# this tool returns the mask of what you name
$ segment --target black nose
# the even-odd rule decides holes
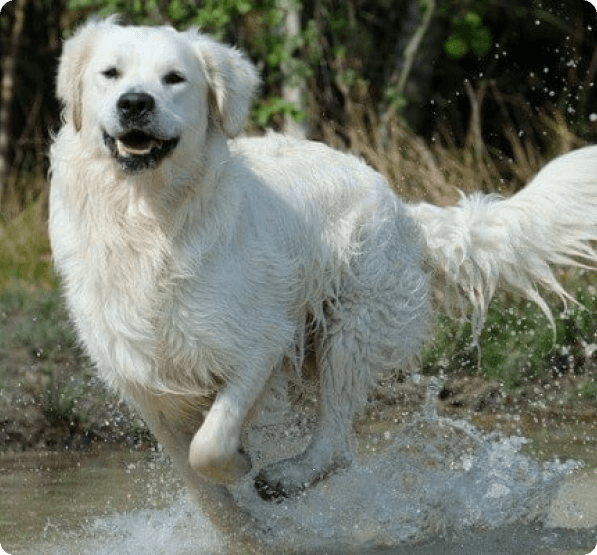
[[[124,94],[118,99],[117,106],[119,112],[122,118],[125,119],[138,118],[146,115],[154,110],[155,106],[155,100],[151,95],[144,93],[129,92]]]

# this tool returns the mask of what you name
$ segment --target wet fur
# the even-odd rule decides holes
[[[508,200],[473,195],[452,209],[402,203],[381,176],[355,157],[314,142],[300,141],[272,133],[260,138],[238,138],[259,80],[253,65],[236,50],[223,46],[193,30],[181,34],[167,28],[120,27],[114,20],[90,22],[65,43],[58,76],[58,94],[64,105],[64,125],[52,145],[50,232],[56,266],[63,278],[66,298],[80,338],[104,379],[137,407],[189,483],[197,487],[199,478],[223,484],[233,482],[250,469],[250,459],[240,445],[242,427],[265,393],[272,375],[289,363],[300,370],[308,343],[314,347],[321,402],[319,425],[304,453],[261,470],[256,482],[263,497],[290,496],[352,460],[351,431],[353,417],[365,404],[367,392],[379,371],[396,369],[416,357],[428,336],[432,317],[427,259],[473,301],[479,330],[488,303],[500,278],[540,303],[534,283],[538,281],[562,294],[547,262],[574,262],[579,254],[595,262],[595,254],[585,241],[596,238],[595,149],[582,150],[547,167],[531,187]],[[104,143],[102,129],[120,133],[115,107],[119,96],[134,89],[155,96],[157,108],[149,127],[161,136],[181,138],[176,149],[155,168],[127,172]],[[175,88],[164,84],[163,74],[175,67],[187,80]],[[121,64],[121,78],[106,80],[101,68]],[[159,44],[160,54],[152,53],[151,45]],[[555,205],[565,203],[564,215]]]

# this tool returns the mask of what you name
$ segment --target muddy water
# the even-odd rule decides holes
[[[87,453],[51,453],[31,452],[0,455],[0,544],[7,553],[28,553],[32,546],[42,539],[51,540],[88,522],[95,517],[147,507],[160,508],[171,503],[177,490],[165,462],[150,453],[108,449]]]
[[[446,419],[426,413],[399,429],[381,452],[365,454],[359,463],[323,482],[298,499],[278,504],[263,503],[253,492],[250,476],[232,490],[238,502],[255,517],[266,542],[278,553],[433,555],[586,555],[597,545],[597,459],[590,428],[584,423],[551,429],[526,427],[532,441],[486,435],[467,422]],[[154,555],[205,555],[225,552],[222,539],[184,493],[161,456],[148,453],[102,451],[84,456],[71,454],[24,454],[0,456],[0,544],[9,555]],[[278,415],[262,424],[247,438],[257,468],[276,455],[264,447],[273,444],[287,452],[300,449],[306,439],[299,428]],[[584,465],[553,460],[554,453],[565,459],[568,448],[588,459]]]

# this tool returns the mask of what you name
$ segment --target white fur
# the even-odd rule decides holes
[[[241,427],[265,390],[272,374],[288,361],[300,370],[308,344],[315,350],[321,385],[320,424],[304,454],[264,469],[257,480],[262,494],[292,494],[351,460],[350,434],[353,416],[364,405],[368,388],[378,371],[398,368],[417,355],[430,330],[429,278],[423,268],[426,255],[469,295],[477,310],[479,324],[500,277],[541,303],[533,284],[537,280],[563,294],[547,263],[568,262],[580,255],[596,260],[585,240],[596,239],[595,149],[586,149],[554,162],[526,189],[509,200],[473,196],[451,209],[401,203],[383,177],[353,156],[336,152],[321,144],[287,138],[273,133],[261,138],[230,139],[240,132],[258,81],[254,67],[241,54],[193,31],[179,33],[167,28],[120,27],[112,20],[89,23],[65,44],[58,77],[58,94],[64,104],[64,125],[52,147],[50,232],[56,266],[63,278],[66,297],[80,337],[103,378],[136,405],[189,481],[198,473],[218,483],[231,483],[250,468],[250,460],[240,447]],[[102,129],[115,136],[122,132],[122,120],[116,108],[120,97],[130,91],[150,94],[156,105],[147,126],[159,138],[180,137],[177,148],[157,166],[137,172],[124,171],[103,142]],[[163,76],[174,70],[184,75],[184,81],[168,85]],[[109,67],[118,68],[118,79],[105,77]]]
[[[422,227],[426,236],[427,250],[435,267],[443,271],[452,285],[462,289],[474,308],[473,323],[476,343],[484,323],[488,305],[497,287],[501,283],[537,303],[553,325],[551,311],[537,289],[538,285],[557,294],[564,302],[573,300],[557,280],[549,264],[556,264],[594,268],[597,264],[597,254],[589,242],[597,239],[597,147],[589,146],[557,158],[542,169],[526,187],[511,198],[504,199],[497,195],[476,194],[462,198],[457,207],[441,208],[424,203],[410,207],[410,212]]]

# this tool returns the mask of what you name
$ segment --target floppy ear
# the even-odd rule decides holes
[[[213,99],[211,108],[226,135],[231,138],[237,135],[242,131],[249,112],[251,101],[259,85],[259,76],[256,68],[239,50],[224,45],[200,33],[196,30],[190,30],[188,34],[204,70]]]
[[[82,81],[83,73],[92,49],[93,43],[98,31],[102,27],[115,25],[116,18],[112,17],[104,21],[92,19],[78,30],[75,35],[65,41],[58,69],[56,90],[58,99],[64,104],[63,117],[66,122],[73,122],[76,130],[80,130],[82,123]]]

